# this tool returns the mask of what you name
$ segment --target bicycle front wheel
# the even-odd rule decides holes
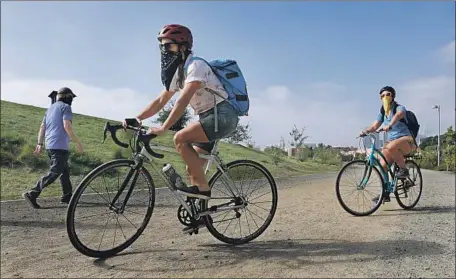
[[[355,216],[366,216],[372,214],[379,208],[382,202],[384,193],[383,187],[384,181],[379,171],[375,166],[373,167],[369,166],[367,160],[353,160],[345,165],[340,171],[337,177],[335,186],[336,194],[339,203],[345,211]],[[346,197],[349,195],[353,195],[350,197]]]
[[[97,258],[105,258],[116,254],[127,248],[139,237],[146,227],[152,215],[155,199],[155,188],[149,172],[143,167],[136,167],[134,160],[120,159],[111,161],[99,166],[89,173],[81,182],[75,191],[67,209],[66,224],[68,236],[73,246],[84,255]]]
[[[271,223],[276,211],[278,199],[277,187],[274,179],[268,170],[263,166],[256,162],[248,160],[237,160],[227,164],[226,169],[223,173],[219,170],[211,177],[209,183],[212,193],[212,198],[208,201],[202,201],[201,209],[204,211],[211,207],[233,206],[233,209],[217,212],[210,216],[205,216],[205,222],[209,232],[216,238],[221,241],[226,243],[235,245],[242,244],[252,241],[263,233]]]
[[[398,184],[396,188],[395,195],[396,199],[398,203],[402,208],[407,210],[415,207],[419,200],[421,196],[423,187],[422,174],[420,168],[415,161],[411,160],[406,160],[406,166],[409,172],[409,176],[405,179],[398,180]]]

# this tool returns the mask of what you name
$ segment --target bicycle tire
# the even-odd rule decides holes
[[[209,215],[203,217],[207,228],[210,233],[217,239],[225,243],[235,245],[239,245],[247,243],[255,239],[261,235],[268,228],[274,217],[277,207],[278,200],[278,196],[277,187],[274,179],[270,172],[262,165],[254,161],[248,160],[237,160],[231,162],[226,165],[227,171],[235,167],[243,166],[247,166],[252,167],[260,171],[267,179],[270,185],[272,193],[272,206],[269,212],[268,216],[266,220],[260,228],[252,234],[246,237],[242,238],[231,238],[219,233],[210,220],[211,216]],[[214,184],[217,180],[222,174],[221,170],[217,170],[212,176],[209,181],[209,186],[212,188]],[[208,210],[207,209],[208,200],[201,200],[201,207],[202,211]]]
[[[370,215],[376,211],[377,211],[380,206],[381,206],[385,193],[385,185],[384,180],[380,172],[376,166],[373,166],[372,168],[376,174],[380,177],[380,180],[382,184],[382,191],[381,196],[379,200],[375,206],[369,210],[365,212],[358,212],[353,210],[346,205],[341,196],[339,186],[342,175],[346,169],[352,165],[359,163],[367,164],[369,163],[365,160],[358,159],[350,162],[344,165],[341,170],[340,170],[336,179],[335,187],[337,200],[344,210],[354,216],[366,216]]]
[[[423,183],[421,170],[417,163],[413,160],[408,159],[405,162],[406,165],[410,163],[411,164],[415,166],[420,180],[419,191],[419,193],[417,199],[410,205],[405,205],[402,201],[399,194],[397,188],[396,191],[394,192],[396,199],[396,200],[400,207],[401,207],[406,210],[409,210],[415,207],[419,201],[422,193]]]
[[[89,248],[80,241],[75,231],[74,216],[77,204],[82,194],[92,180],[104,172],[119,166],[130,166],[135,164],[134,160],[124,159],[117,159],[105,163],[97,167],[84,177],[75,191],[71,199],[67,209],[66,222],[67,233],[72,244],[79,252],[89,257],[98,258],[108,258],[128,248],[133,242],[137,240],[144,230],[149,222],[152,215],[155,202],[155,187],[150,173],[143,167],[141,167],[140,172],[144,177],[148,185],[149,191],[149,201],[146,214],[142,224],[134,235],[121,244],[111,249],[100,251],[94,250]]]

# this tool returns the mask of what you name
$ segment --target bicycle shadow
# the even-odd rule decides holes
[[[242,266],[246,262],[255,259],[265,262],[277,264],[292,269],[299,269],[306,265],[322,265],[334,263],[340,263],[367,262],[377,260],[392,260],[406,256],[438,255],[445,252],[444,246],[434,242],[410,240],[385,240],[370,242],[355,242],[313,239],[297,239],[294,240],[260,241],[240,246],[234,246],[223,244],[204,244],[191,249],[152,249],[143,251],[125,252],[111,258],[94,260],[94,265],[105,269],[128,272],[156,272],[189,271],[213,268],[219,266]],[[141,254],[151,262],[159,266],[153,267],[139,263],[131,262],[127,264],[111,265],[105,262],[113,258],[124,257],[137,254]],[[164,267],[157,264],[159,262],[173,262],[173,267]],[[193,264],[194,268],[190,268],[188,264],[189,259]]]
[[[453,204],[452,206],[431,206],[417,207],[409,210],[405,210],[401,208],[399,209],[385,209],[382,211],[389,212],[397,212],[399,213],[387,214],[374,214],[370,216],[375,217],[396,216],[407,215],[428,214],[449,213],[454,213],[456,212],[456,208]]]

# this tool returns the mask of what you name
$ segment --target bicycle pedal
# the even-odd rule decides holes
[[[197,235],[199,231],[199,229],[197,228],[194,228],[190,229],[190,230],[186,232],[186,234],[193,235],[193,234]]]

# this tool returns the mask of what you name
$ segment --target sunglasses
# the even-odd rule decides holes
[[[172,47],[172,45],[176,44],[174,43],[165,43],[163,44],[159,44],[159,47],[161,51],[170,51]]]
[[[388,97],[392,96],[392,93],[388,92],[389,93],[381,94],[380,95],[381,100],[383,97],[388,96]]]

